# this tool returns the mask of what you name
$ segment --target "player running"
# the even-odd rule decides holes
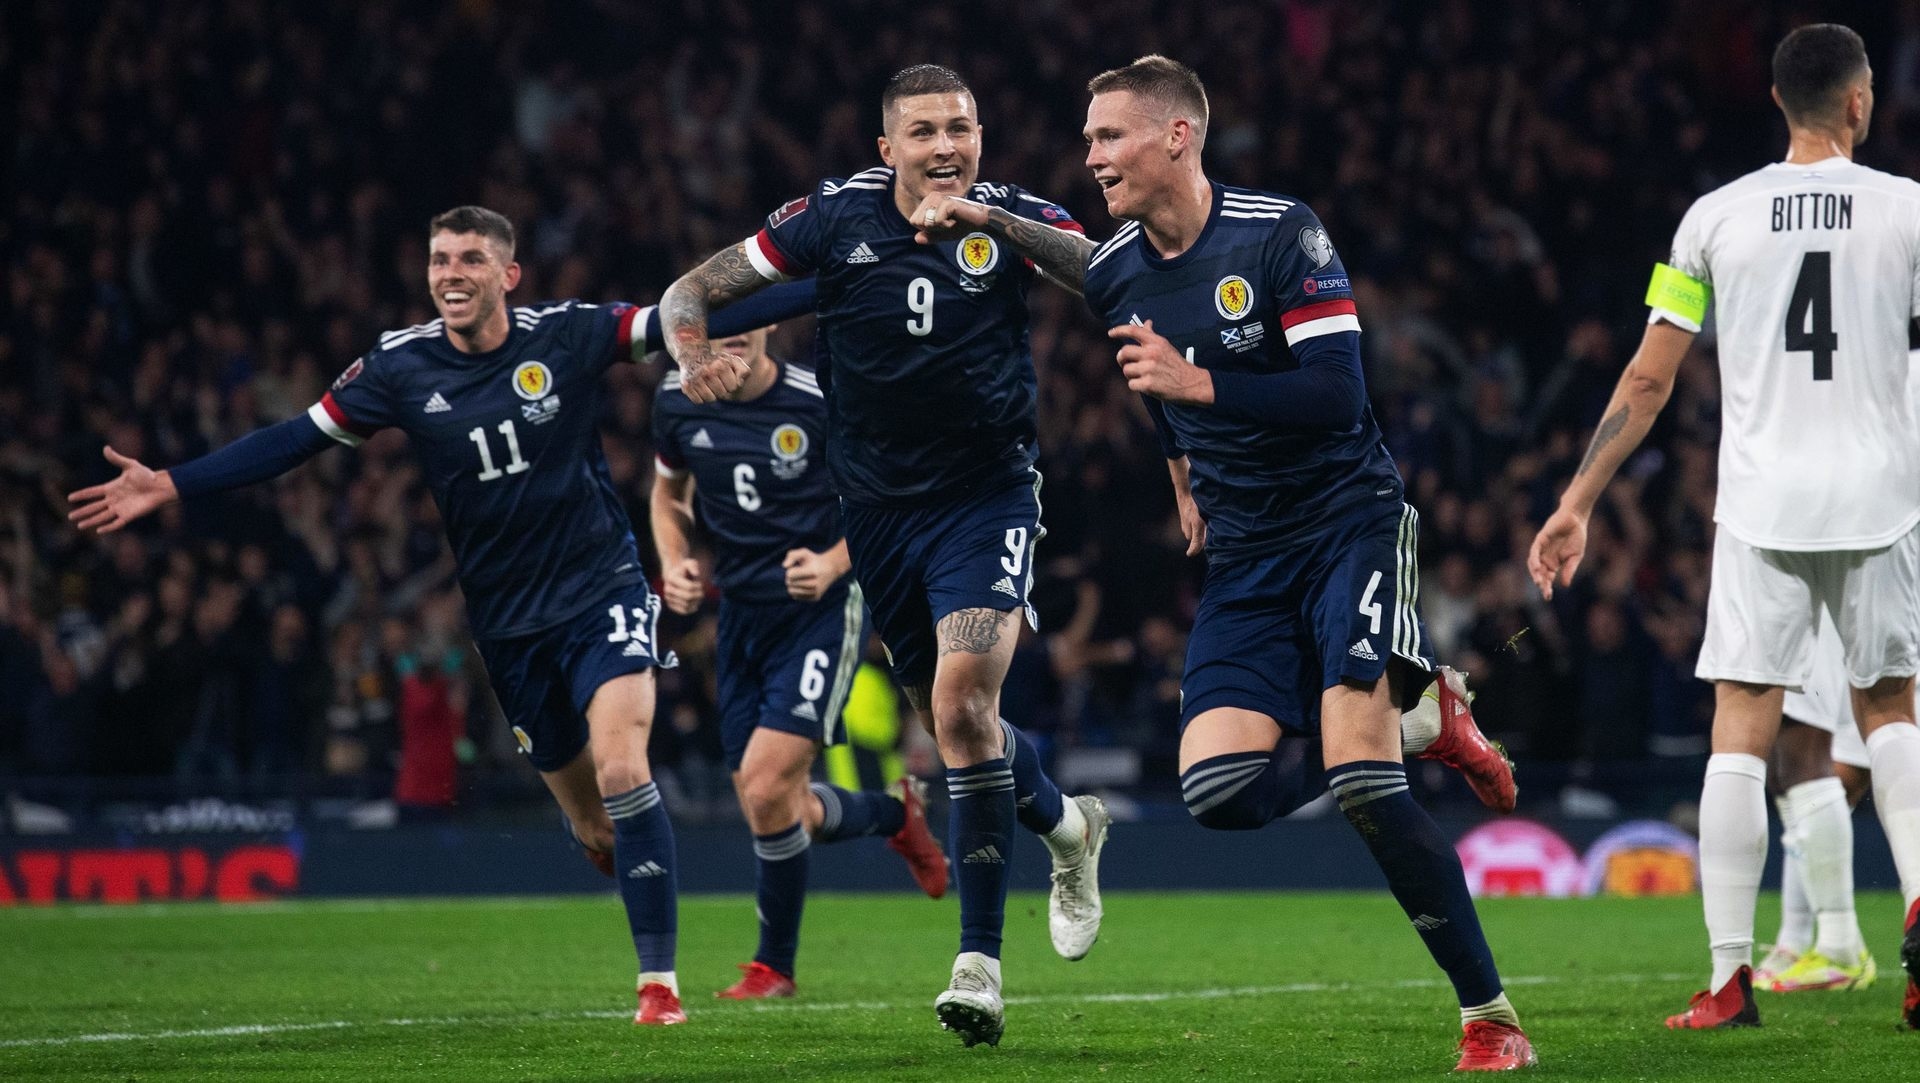
[[[817,275],[821,386],[828,408],[827,460],[842,506],[849,555],[898,679],[931,725],[945,763],[951,804],[948,840],[957,854],[962,934],[949,988],[936,999],[938,1018],[968,1044],[999,1042],[1004,1022],[999,960],[1012,833],[1016,819],[1045,840],[1054,865],[1048,924],[1055,949],[1069,960],[1083,957],[1097,937],[1101,914],[1096,868],[1110,821],[1102,802],[1090,796],[1063,799],[1026,737],[998,718],[998,699],[1017,639],[1014,623],[1028,607],[1034,548],[1042,535],[1036,448],[1036,380],[1027,344],[1027,266],[984,232],[934,246],[918,245],[909,215],[930,192],[971,195],[1063,235],[1081,229],[1061,207],[1009,185],[976,183],[981,137],[974,97],[957,73],[924,64],[897,73],[882,94],[881,167],[831,181],[775,211],[756,235],[719,253],[675,284],[661,300],[663,326],[690,398],[705,403],[732,390],[735,359],[709,342],[708,308],[800,274]]]
[[[1514,1068],[1536,1060],[1498,978],[1453,847],[1410,795],[1401,756],[1411,750],[1461,763],[1489,804],[1512,808],[1511,768],[1474,728],[1457,673],[1435,682],[1417,611],[1416,518],[1367,405],[1358,349],[1359,324],[1348,278],[1323,227],[1309,209],[1291,198],[1210,183],[1200,164],[1209,113],[1203,86],[1190,68],[1153,55],[1091,81],[1087,163],[1122,228],[1103,246],[1052,237],[980,205],[944,199],[927,208],[929,233],[978,226],[1014,245],[1109,320],[1129,387],[1144,394],[1169,461],[1189,550],[1209,553],[1209,575],[1193,628],[1183,682],[1182,790],[1191,813],[1203,826],[1255,829],[1320,794],[1324,775],[1435,959],[1452,979],[1463,1011],[1462,1070]]]
[[[1652,310],[1641,346],[1623,374],[1580,469],[1529,552],[1530,572],[1544,594],[1571,581],[1584,552],[1589,514],[1606,484],[1651,427],[1670,392],[1676,370],[1715,301],[1723,395],[1715,542],[1705,638],[1696,675],[1715,682],[1717,711],[1700,805],[1701,881],[1713,963],[1709,987],[1666,1023],[1675,1029],[1758,1025],[1751,991],[1754,908],[1767,845],[1766,762],[1782,722],[1783,688],[1803,688],[1813,676],[1820,613],[1831,616],[1843,648],[1853,708],[1871,759],[1875,803],[1894,854],[1907,910],[1903,960],[1909,972],[1905,1021],[1920,1025],[1920,928],[1920,729],[1914,725],[1913,678],[1920,651],[1920,467],[1907,347],[1908,322],[1920,312],[1920,185],[1853,163],[1854,149],[1867,135],[1874,95],[1862,39],[1847,27],[1821,23],[1799,28],[1782,40],[1773,57],[1774,99],[1787,118],[1788,156],[1698,199],[1679,224],[1669,264],[1658,265],[1647,298]]]
[[[466,205],[431,221],[427,283],[439,320],[386,333],[303,415],[257,431],[209,455],[157,472],[106,447],[119,477],[69,495],[79,527],[110,533],[168,504],[276,477],[337,442],[352,447],[387,426],[402,429],[445,522],[477,647],[514,735],[558,802],[589,858],[618,883],[639,965],[637,1025],[685,1023],[674,970],[677,928],[676,859],[672,828],[645,755],[656,701],[653,667],[674,664],[653,639],[659,603],[644,580],[631,527],[609,478],[598,435],[599,377],[612,363],[660,348],[647,332],[653,309],[576,302],[509,308],[504,299],[520,278],[512,223],[492,210]],[[802,288],[725,312],[729,332],[763,324],[809,307]]]
[[[754,838],[760,945],[739,982],[716,995],[734,1000],[792,996],[810,845],[879,834],[906,859],[921,888],[934,899],[945,895],[949,861],[928,831],[918,779],[902,779],[898,796],[850,791],[808,779],[817,746],[838,742],[842,712],[866,642],[865,600],[858,584],[846,576],[850,566],[838,505],[820,455],[826,444],[827,409],[812,369],[771,359],[764,328],[718,343],[749,366],[743,384],[725,401],[698,405],[681,392],[679,371],[670,369],[657,390],[653,422],[658,475],[651,498],[652,534],[661,559],[664,601],[675,613],[696,613],[705,595],[705,574],[692,552],[694,504],[715,546],[715,577],[721,593],[717,650],[718,698],[722,742],[742,809]]]

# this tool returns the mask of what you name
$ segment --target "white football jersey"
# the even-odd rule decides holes
[[[1908,322],[1920,312],[1920,185],[1835,157],[1815,164],[1772,164],[1698,199],[1684,217],[1674,240],[1670,265],[1712,286],[1722,388],[1722,424],[1716,522],[1755,548],[1801,551],[1868,549],[1889,545],[1920,522],[1920,443],[1908,352]],[[1688,317],[1656,307],[1652,316],[1698,332]]]

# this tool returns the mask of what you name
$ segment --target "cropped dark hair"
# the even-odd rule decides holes
[[[1209,119],[1209,107],[1205,90],[1197,74],[1188,66],[1163,56],[1152,54],[1138,58],[1127,66],[1100,73],[1089,82],[1088,89],[1092,95],[1114,92],[1130,92],[1158,103],[1194,121],[1200,142],[1204,142]]]
[[[441,232],[474,233],[498,242],[508,257],[512,258],[516,245],[514,228],[509,219],[495,211],[475,205],[455,207],[436,216],[430,222],[429,239]]]
[[[949,68],[933,64],[920,64],[901,70],[888,81],[881,98],[883,129],[889,118],[893,107],[901,98],[932,94],[964,94],[972,98],[971,89],[958,73]]]
[[[1827,23],[1802,26],[1789,33],[1777,47],[1772,60],[1773,80],[1785,113],[1793,121],[1822,118],[1838,105],[1841,93],[1867,70],[1868,62],[1863,41],[1857,33],[1845,26]]]

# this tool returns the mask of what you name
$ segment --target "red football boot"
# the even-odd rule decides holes
[[[744,976],[732,986],[715,994],[716,998],[742,1000],[794,997],[797,988],[792,978],[758,961],[738,965]]]
[[[1441,725],[1439,736],[1418,758],[1438,761],[1461,773],[1484,805],[1502,814],[1511,813],[1516,806],[1517,792],[1512,762],[1500,744],[1485,737],[1473,719],[1463,675],[1448,667],[1440,667],[1435,682],[1428,692],[1437,696]]]
[[[1506,1071],[1537,1065],[1537,1056],[1527,1037],[1519,1027],[1495,1021],[1481,1020],[1467,1023],[1459,1043],[1461,1055],[1454,1071]]]
[[[689,1019],[682,1008],[679,997],[665,983],[653,982],[640,988],[638,992],[639,1006],[634,1018],[635,1025],[651,1025],[666,1026],[686,1023]]]
[[[1694,995],[1686,1012],[1666,1018],[1666,1026],[1671,1029],[1706,1029],[1760,1026],[1760,1019],[1752,991],[1752,967],[1743,965],[1717,992],[1702,991]]]
[[[906,810],[902,828],[888,840],[888,846],[903,857],[919,887],[932,899],[944,897],[949,882],[949,860],[930,832],[925,812],[924,783],[910,776],[898,781],[899,797]]]
[[[603,875],[610,878],[615,876],[614,861],[614,854],[610,851],[597,850],[583,846],[581,848],[588,861]]]
[[[1916,899],[1906,917],[1900,956],[1902,964],[1908,976],[1903,1005],[1903,1020],[1909,1028],[1920,1030],[1920,899]]]

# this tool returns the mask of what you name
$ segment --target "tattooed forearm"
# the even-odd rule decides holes
[[[996,206],[988,211],[988,231],[1001,237],[1033,262],[1053,281],[1077,293],[1083,292],[1086,269],[1096,245],[1082,235],[1017,216]]]
[[[1577,471],[1578,475],[1586,475],[1603,449],[1611,443],[1625,428],[1629,415],[1629,407],[1622,406],[1604,420],[1597,429],[1587,452]]]
[[[986,654],[992,652],[999,643],[1006,614],[993,609],[968,609],[952,613],[938,621],[936,632],[938,642],[937,653],[942,656],[953,653]]]
[[[727,304],[749,295],[769,284],[753,266],[743,244],[736,244],[717,253],[692,271],[678,279],[664,294],[659,304],[662,331],[670,353],[678,360],[682,347],[702,345],[707,341],[706,323],[711,307]]]

